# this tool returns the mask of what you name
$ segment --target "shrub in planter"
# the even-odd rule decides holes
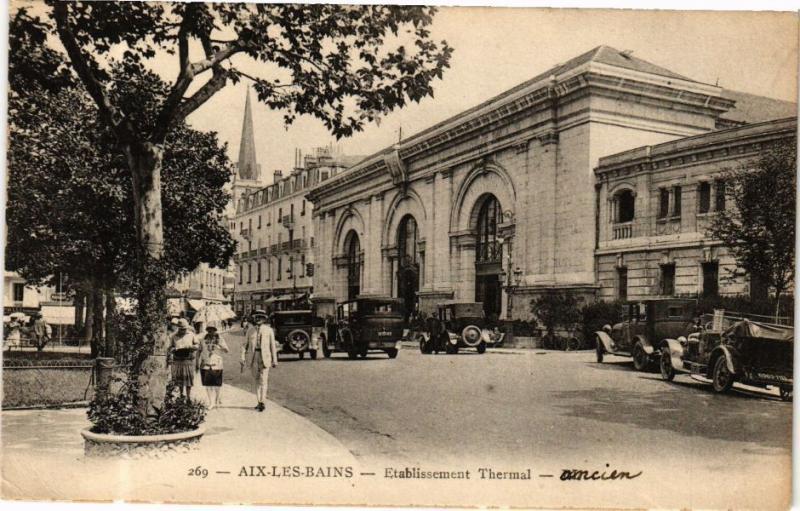
[[[598,301],[586,304],[581,308],[580,313],[581,318],[580,323],[582,333],[586,341],[587,347],[593,347],[594,339],[594,332],[601,330],[604,325],[613,325],[621,320],[622,302],[618,300],[606,302],[604,301]]]
[[[93,425],[90,431],[96,433],[134,436],[143,435],[161,435],[196,430],[204,420],[207,410],[204,404],[175,395],[177,390],[173,384],[168,385],[166,396],[162,406],[155,408],[155,414],[144,416],[140,413],[137,398],[136,382],[124,381],[116,393],[107,388],[104,392],[98,392],[90,403],[87,415]]]

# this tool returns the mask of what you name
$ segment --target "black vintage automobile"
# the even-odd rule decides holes
[[[271,319],[277,341],[280,347],[279,353],[296,353],[302,360],[307,351],[312,359],[316,359],[320,342],[324,336],[322,320],[315,317],[312,310],[305,309],[303,310],[289,310],[272,312]]]
[[[603,363],[604,354],[632,357],[636,370],[643,371],[658,358],[660,342],[666,338],[674,338],[687,334],[694,322],[697,301],[693,299],[664,298],[645,300],[638,302],[630,302],[623,304],[623,321],[612,326],[607,326],[601,331],[595,332],[597,363]]]
[[[503,334],[499,333],[495,325],[490,325],[484,316],[483,304],[479,302],[446,302],[438,305],[436,314],[426,322],[426,330],[417,335],[421,353],[425,354],[436,353],[443,351],[449,354],[456,354],[462,348],[474,348],[480,354],[485,352],[487,345],[500,344]]]
[[[385,352],[392,359],[396,358],[403,338],[405,325],[402,300],[388,297],[359,297],[354,300],[338,304],[336,318],[328,324],[328,334],[322,344],[324,357],[330,357],[333,352],[346,352],[351,360],[360,356],[365,359],[369,350]]]
[[[662,378],[670,382],[678,372],[703,376],[711,380],[712,387],[717,393],[728,392],[735,381],[754,386],[761,387],[778,386],[782,400],[791,400],[793,385],[793,327],[758,322],[742,319],[727,325],[720,320],[721,328],[713,328],[711,322],[701,322],[696,333],[676,339],[666,339],[661,342],[660,367]]]

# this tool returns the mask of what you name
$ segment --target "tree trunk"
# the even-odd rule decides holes
[[[84,309],[84,305],[85,293],[81,290],[76,290],[76,294],[74,302],[75,306],[74,325],[76,335],[78,335],[82,332],[84,325],[83,319]]]
[[[84,341],[91,343],[91,350],[92,358],[96,358],[96,349],[93,343],[93,331],[94,321],[93,317],[94,313],[94,295],[90,290],[86,292],[86,314],[84,336]]]
[[[97,355],[100,356],[105,352],[105,344],[104,340],[105,328],[103,290],[98,287],[92,290],[93,298],[93,305],[94,309],[93,316],[93,325],[94,343]]]
[[[780,288],[776,287],[775,296],[775,323],[777,324],[779,323],[780,311],[780,297],[782,292],[782,288]]]
[[[139,410],[143,414],[151,413],[153,406],[163,402],[168,374],[166,366],[166,300],[165,296],[166,278],[164,269],[160,263],[163,253],[163,234],[161,192],[161,168],[163,153],[163,146],[146,142],[126,144],[124,148],[132,178],[136,231],[138,244],[137,263],[141,278],[136,294],[139,319],[142,324],[142,336],[134,352],[131,377],[138,381]]]
[[[104,355],[106,357],[115,357],[117,352],[116,345],[116,337],[114,333],[116,309],[116,298],[114,292],[108,289],[105,293],[106,310],[105,333],[105,347],[106,347]]]

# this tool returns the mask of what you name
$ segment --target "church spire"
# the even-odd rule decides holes
[[[246,100],[238,162],[238,179],[245,180],[260,181],[260,170],[256,160],[255,143],[254,137],[253,122],[249,87],[246,96]]]

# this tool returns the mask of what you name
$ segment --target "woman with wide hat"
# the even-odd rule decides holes
[[[189,323],[184,317],[178,320],[177,330],[170,338],[169,358],[171,366],[171,372],[172,380],[179,388],[181,396],[185,395],[189,400],[193,383],[196,362],[195,361],[195,353],[198,349],[199,345],[196,335],[191,330]]]
[[[221,404],[221,399],[220,394],[223,377],[223,364],[222,353],[230,352],[224,338],[217,332],[217,328],[209,325],[206,329],[206,333],[200,343],[200,350],[199,361],[202,385],[206,388],[209,401],[209,410]]]

